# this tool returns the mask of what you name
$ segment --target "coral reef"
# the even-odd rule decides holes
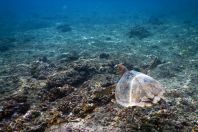
[[[115,89],[116,83],[120,76],[111,71],[115,71],[114,67],[110,65],[107,69],[101,71],[100,64],[100,57],[95,60],[86,61],[78,60],[69,64],[64,68],[57,68],[51,71],[46,68],[46,73],[53,73],[53,75],[49,74],[45,74],[46,78],[37,78],[37,81],[30,79],[23,82],[24,84],[19,86],[25,90],[18,92],[13,96],[8,97],[1,100],[0,109],[0,113],[1,121],[0,126],[0,131],[56,131],[63,130],[61,131],[72,130],[103,131],[162,131],[177,130],[184,131],[196,130],[196,122],[197,117],[193,114],[196,110],[196,105],[191,103],[188,99],[183,99],[187,96],[185,91],[177,92],[173,90],[168,90],[166,96],[169,107],[161,108],[161,106],[157,104],[149,108],[140,108],[136,107],[128,108],[121,108],[115,101]],[[46,66],[46,61],[39,60],[36,64]],[[156,65],[153,71],[159,67],[161,65]],[[116,60],[112,60],[110,64],[116,62]],[[35,69],[36,71],[40,71],[40,67]],[[47,63],[52,64],[49,59]],[[192,82],[193,80],[195,75],[192,75]],[[34,61],[31,65],[35,65]],[[59,65],[54,66],[58,67]]]
[[[0,39],[0,132],[19,131],[86,131],[97,131],[101,132],[110,131],[116,132],[131,131],[198,131],[198,111],[196,106],[198,106],[197,95],[197,79],[198,75],[197,70],[198,66],[197,55],[197,28],[188,26],[183,24],[175,26],[175,22],[169,23],[160,23],[162,19],[150,18],[150,24],[148,21],[142,25],[138,18],[136,22],[129,21],[122,23],[106,24],[80,24],[72,23],[75,28],[71,33],[72,27],[66,24],[53,27],[45,27],[45,25],[36,26],[36,23],[21,32],[15,32],[14,38]],[[114,65],[122,63],[129,69],[138,71],[148,75],[160,81],[166,90],[165,96],[166,106],[161,102],[148,108],[131,107],[125,108],[116,103],[115,96],[116,83],[120,80],[120,76]],[[126,33],[132,23],[141,25],[132,27],[126,38]],[[57,16],[45,19],[52,20]],[[56,19],[56,23],[61,21]],[[69,35],[65,35],[68,31]]]

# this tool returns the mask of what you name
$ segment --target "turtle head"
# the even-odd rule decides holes
[[[118,71],[121,76],[126,72],[129,70],[121,63],[116,65],[115,66],[115,67]]]

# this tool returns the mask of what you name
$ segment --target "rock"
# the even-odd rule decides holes
[[[73,69],[63,72],[58,73],[49,77],[47,83],[47,87],[51,88],[52,87],[60,87],[66,84],[73,85],[71,86],[76,86],[84,82],[85,79],[86,81],[87,77],[87,73],[84,73],[82,76],[80,73]]]
[[[66,84],[68,84],[72,86],[77,87],[84,83],[89,78],[96,73],[96,68],[94,64],[88,64],[84,62],[81,63],[72,65],[71,64],[70,68],[67,68],[68,70],[57,72],[57,73],[53,75],[48,77],[47,83],[47,87],[51,88],[52,87],[60,87]]]
[[[27,101],[27,97],[25,96],[16,96],[10,99],[5,99],[5,101],[1,102],[2,110],[0,113],[1,113],[1,117],[3,117],[0,119],[8,118],[12,117],[13,114],[18,115],[20,115],[26,113],[26,111],[30,108],[30,104],[25,101]]]
[[[96,107],[97,106],[93,103],[81,102],[83,103],[81,103],[78,105],[73,109],[73,113],[77,116],[81,118],[84,118],[88,115],[93,112],[93,111]]]
[[[56,107],[57,107],[59,112],[60,110],[63,114],[68,115],[72,115],[77,114],[79,113],[81,109],[80,106],[81,106],[83,101],[83,97],[80,94],[80,89],[77,89],[77,90],[69,94],[68,95],[68,96],[63,97],[63,101],[60,101]]]
[[[113,92],[115,88],[115,85],[111,85],[107,87],[104,87],[93,92],[92,96],[91,96],[93,101],[99,106],[101,106],[107,104],[113,99],[114,99],[114,92]]]
[[[70,25],[66,24],[62,24],[58,26],[55,28],[59,31],[57,32],[63,33],[72,31],[72,29]]]
[[[109,59],[110,55],[106,53],[101,53],[99,56],[100,59]]]
[[[43,98],[45,98],[50,101],[55,101],[53,100],[59,99],[68,95],[71,93],[75,90],[75,88],[67,84],[66,84],[62,87],[55,87],[51,89],[48,91],[47,91],[46,95],[43,95]]]
[[[87,81],[81,85],[81,89],[83,89],[84,93],[83,95],[85,96],[88,103],[93,103],[97,106],[101,106],[109,103],[114,97],[114,93],[115,85],[114,85],[116,81],[115,81],[117,78],[118,77],[110,74],[109,75],[107,74],[101,75],[103,74],[99,74],[92,77],[92,79]]]
[[[129,32],[128,34],[129,38],[135,38],[133,37],[140,39],[146,38],[150,36],[151,36],[151,34],[145,27],[137,25],[137,26],[132,27]]]
[[[36,61],[31,64],[30,72],[31,72],[32,77],[37,78],[35,79],[39,79],[43,80],[41,79],[46,79],[48,75],[52,74],[53,70],[54,72],[55,67],[54,65],[47,62],[47,59],[43,58],[42,61]]]

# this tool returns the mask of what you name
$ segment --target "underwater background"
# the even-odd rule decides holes
[[[0,0],[0,132],[13,131],[67,131],[81,131],[85,132],[90,131],[97,131],[101,132],[106,131],[114,132],[133,131],[170,131],[177,132],[185,131],[194,132],[198,131],[198,21],[198,0],[56,0]],[[122,62],[129,70],[136,70],[151,76],[160,82],[166,90],[165,99],[169,107],[168,109],[161,109],[158,104],[148,108],[125,108],[116,103],[114,95],[115,87],[120,77],[114,66]]]

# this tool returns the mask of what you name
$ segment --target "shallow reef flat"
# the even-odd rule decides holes
[[[5,38],[0,40],[1,45],[9,42],[8,48],[4,45],[0,47],[0,126],[0,132],[11,131],[58,131],[97,131],[101,132],[110,131],[118,132],[129,131],[174,131],[198,131],[198,88],[197,90],[198,82],[198,53],[198,27],[187,23],[179,23],[168,21],[163,21],[152,17],[138,24],[125,22],[126,23],[104,24],[77,24],[61,23],[46,27],[28,30],[24,32],[16,32],[13,38]],[[120,78],[114,66],[119,63],[123,63],[130,69],[134,69],[149,75],[161,82],[166,90],[165,98],[169,108],[162,109],[158,104],[152,107],[146,108],[132,107],[134,108],[124,108],[118,105],[115,101],[114,93],[116,84]]]

